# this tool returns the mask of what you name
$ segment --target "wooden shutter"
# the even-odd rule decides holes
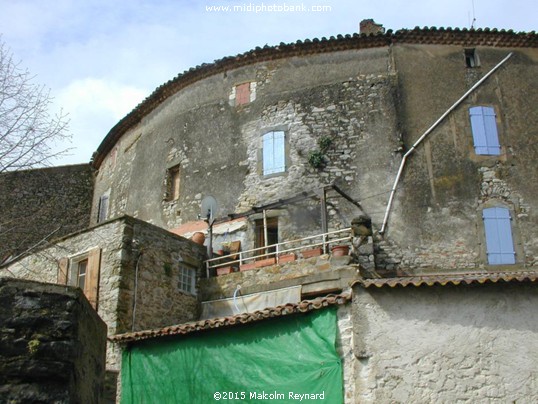
[[[483,210],[483,214],[486,242],[488,262],[490,265],[509,264],[515,264],[515,254],[511,226],[511,219],[509,209],[498,207],[488,208]]]
[[[283,131],[278,131],[274,132],[273,139],[274,144],[273,148],[274,152],[274,172],[285,172],[285,136]]]
[[[500,146],[497,129],[496,118],[494,108],[478,106],[469,109],[473,139],[476,154],[485,155],[500,155]]]
[[[270,174],[274,172],[274,163],[273,158],[274,154],[273,147],[273,132],[268,132],[263,137],[263,174],[266,175]]]
[[[263,174],[266,175],[285,171],[285,135],[283,131],[276,131],[272,132],[269,132],[263,135]]]
[[[237,106],[246,104],[250,102],[250,83],[242,83],[244,84],[237,85],[236,88],[236,98],[235,105]]]
[[[100,270],[101,252],[101,248],[94,248],[89,251],[87,271],[84,289],[84,292],[87,298],[94,309],[97,310],[98,299]]]
[[[69,263],[69,259],[65,257],[59,260],[58,267],[57,283],[60,284],[67,284],[68,280]]]
[[[99,223],[104,221],[107,219],[108,211],[108,205],[109,199],[108,195],[104,195],[100,197],[98,211],[98,215],[97,222]]]

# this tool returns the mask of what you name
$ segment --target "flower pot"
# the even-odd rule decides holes
[[[349,253],[349,246],[345,245],[339,245],[332,247],[331,251],[333,257],[347,256]]]
[[[191,240],[194,242],[200,245],[203,245],[205,240],[205,236],[204,233],[200,232],[196,232],[192,235]]]
[[[296,255],[293,253],[289,253],[291,254],[280,255],[278,258],[278,262],[279,264],[283,264],[295,261],[296,259]]]
[[[312,248],[314,249],[310,249],[301,251],[301,254],[304,259],[309,258],[319,256],[322,254],[322,249],[320,248]]]
[[[217,276],[219,276],[229,274],[233,272],[233,270],[232,266],[226,266],[224,267],[218,267],[217,270]]]

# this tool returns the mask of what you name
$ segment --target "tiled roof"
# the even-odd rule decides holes
[[[328,295],[324,297],[311,300],[307,300],[297,303],[291,303],[261,310],[250,313],[244,313],[232,316],[203,320],[151,330],[140,331],[115,335],[108,338],[111,342],[124,343],[143,340],[153,338],[170,336],[175,335],[182,335],[205,330],[237,325],[298,313],[303,313],[334,305],[341,305],[351,301],[351,293],[343,293],[338,295]]]
[[[283,43],[273,46],[258,47],[245,53],[223,58],[212,63],[205,63],[190,69],[157,88],[154,92],[113,127],[99,146],[93,158],[92,164],[98,169],[106,155],[125,132],[139,123],[143,118],[169,97],[184,88],[198,81],[210,76],[250,64],[289,57],[349,50],[388,46],[395,43],[438,44],[468,46],[525,47],[538,48],[538,36],[534,31],[529,33],[516,33],[510,30],[482,29],[422,28],[418,27],[412,30],[399,30],[394,33],[391,29],[382,34],[370,35],[360,34],[331,36],[330,38],[315,38],[288,44]]]
[[[451,274],[443,275],[445,274],[402,277],[390,278],[362,279],[356,280],[353,285],[359,284],[366,288],[377,287],[389,287],[393,288],[396,287],[417,286],[452,285],[463,285],[506,282],[538,282],[538,272],[505,272],[487,273],[483,273]]]

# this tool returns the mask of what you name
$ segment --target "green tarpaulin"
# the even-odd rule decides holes
[[[234,327],[199,332],[188,335],[154,339],[137,343],[123,350],[121,403],[198,403],[202,404],[222,402],[227,403],[286,403],[305,402],[337,404],[343,402],[342,364],[335,348],[337,321],[335,307],[306,313],[276,318]]]

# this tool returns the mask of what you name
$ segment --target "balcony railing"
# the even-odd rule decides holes
[[[325,254],[327,253],[330,245],[337,243],[350,243],[352,236],[350,227],[345,229],[339,230],[302,238],[243,251],[235,252],[226,255],[215,257],[206,261],[206,268],[208,278],[211,270],[227,266],[240,266],[250,262],[275,257],[275,263],[279,263],[279,259],[281,256],[298,252],[320,246]]]

